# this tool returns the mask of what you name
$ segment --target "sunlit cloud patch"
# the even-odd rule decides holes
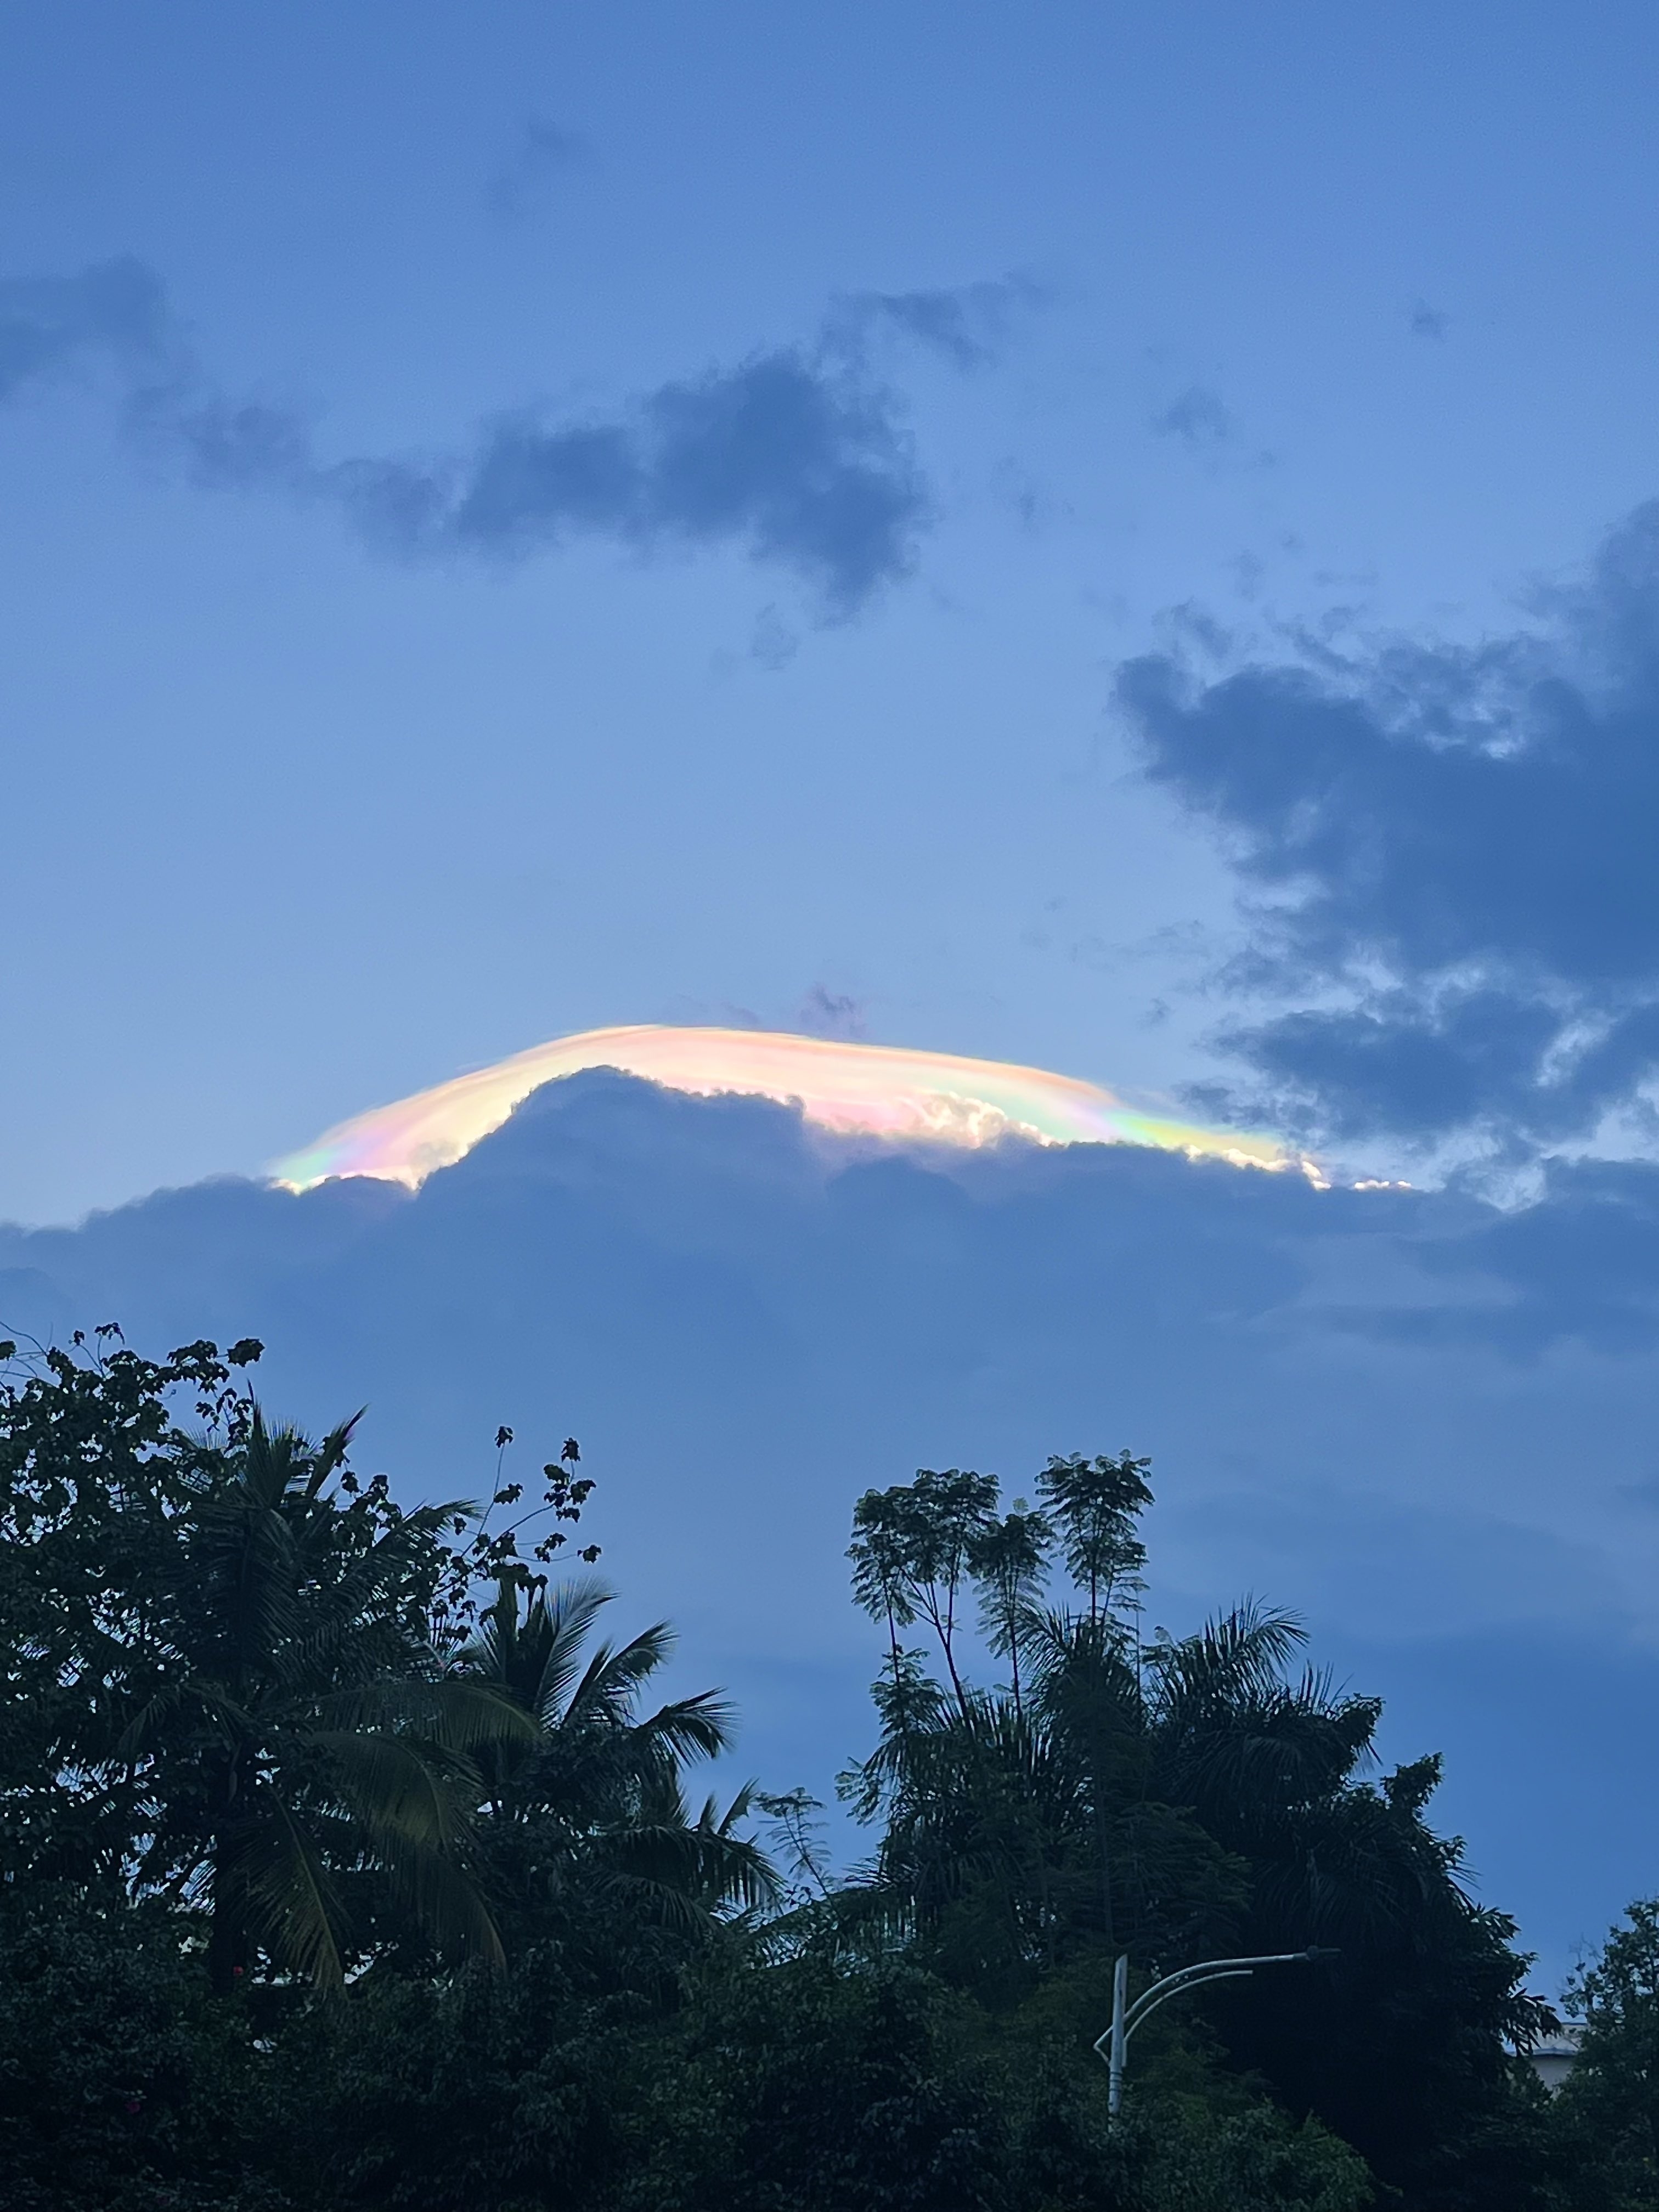
[[[762,1031],[645,1025],[599,1030],[558,1039],[343,1122],[272,1166],[272,1179],[299,1192],[331,1177],[369,1176],[417,1188],[429,1174],[458,1160],[501,1124],[524,1099],[546,1084],[587,1070],[610,1067],[694,1096],[754,1095],[798,1106],[809,1124],[839,1135],[977,1148],[1012,1137],[1043,1145],[1132,1144],[1272,1170],[1310,1164],[1264,1136],[1212,1130],[1141,1112],[1097,1085],[1047,1071],[948,1054]]]

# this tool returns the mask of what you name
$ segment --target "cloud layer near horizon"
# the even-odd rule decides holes
[[[1607,1482],[1564,1502],[1482,1451],[1445,1483],[1468,1425],[1428,1397],[1577,1408],[1581,1378],[1635,1406],[1659,1397],[1643,1361],[1659,1342],[1659,1169],[1639,1164],[1558,1165],[1540,1200],[1510,1212],[1452,1192],[1336,1188],[1127,1146],[1000,1146],[966,1154],[838,1142],[765,1100],[694,1098],[603,1069],[550,1084],[417,1194],[376,1180],[332,1181],[303,1194],[229,1179],[160,1194],[67,1229],[0,1228],[0,1329],[41,1334],[116,1317],[150,1346],[199,1333],[265,1336],[276,1378],[301,1392],[307,1419],[335,1411],[328,1392],[368,1389],[381,1403],[376,1423],[424,1480],[434,1449],[465,1458],[531,1387],[554,1421],[661,1422],[695,1436],[764,1398],[804,1424],[800,1448],[822,1472],[830,1434],[856,1455],[836,1502],[916,1454],[979,1455],[1016,1476],[1054,1449],[1125,1443],[1175,1455],[1168,1506],[1231,1483],[1244,1462],[1304,1499],[1366,1495],[1378,1513],[1474,1516],[1591,1559],[1595,1513],[1609,1510],[1622,1532],[1597,1571],[1620,1581],[1626,1494]],[[1425,1439],[1443,1429],[1436,1468],[1408,1479],[1395,1441],[1402,1425]],[[672,1377],[662,1413],[641,1413],[639,1375]],[[1545,1584],[1511,1596],[1522,1612],[1561,1602],[1554,1565]],[[1620,1599],[1633,1622],[1659,1620],[1640,1577]],[[1304,1384],[1314,1367],[1346,1377],[1342,1392]],[[1241,1494],[1267,1510],[1255,1473]]]
[[[1659,1339],[1659,1171],[1638,1167],[1561,1170],[1548,1199],[1517,1215],[1432,1193],[1338,1191],[1128,1148],[1008,1149],[984,1157],[837,1154],[787,1110],[753,1100],[693,1101],[603,1073],[551,1085],[416,1198],[380,1182],[333,1182],[303,1196],[230,1181],[161,1194],[69,1230],[0,1231],[0,1323],[37,1332],[118,1317],[143,1341],[255,1332],[272,1344],[271,1382],[319,1419],[355,1391],[376,1401],[374,1433],[416,1479],[453,1482],[497,1420],[580,1423],[635,1465],[641,1507],[672,1467],[728,1480],[790,1545],[795,1516],[829,1498],[827,1531],[838,1531],[854,1489],[929,1456],[980,1458],[1022,1480],[1048,1450],[1129,1443],[1158,1454],[1170,1516],[1227,1499],[1279,1532],[1288,1575],[1345,1588],[1346,1569],[1317,1533],[1346,1499],[1412,1544],[1429,1526],[1465,1532],[1456,1585],[1478,1607],[1569,1614],[1588,1593],[1646,1620],[1645,1518],[1619,1485],[1646,1477],[1646,1441],[1604,1442],[1600,1475],[1565,1498],[1544,1474],[1543,1424],[1577,1419],[1659,1396],[1640,1358]],[[1483,1563],[1492,1547],[1538,1572],[1487,1588]],[[775,1422],[787,1456],[754,1449]]]
[[[854,1496],[932,1463],[993,1468],[1016,1494],[1054,1449],[1151,1451],[1158,1490],[1152,1619],[1180,1626],[1246,1588],[1308,1611],[1322,1656],[1362,1655],[1369,1688],[1405,1685],[1408,1754],[1441,1741],[1472,1686],[1455,1817],[1510,1886],[1498,1901],[1534,1907],[1558,1950],[1623,1903],[1641,1821],[1618,1820],[1589,1892],[1565,1900],[1525,1844],[1504,1745],[1524,1735],[1541,1650],[1620,1697],[1644,1683],[1658,1534],[1659,1169],[1561,1169],[1542,1202],[1509,1215],[1452,1194],[1341,1190],[1121,1146],[945,1156],[836,1146],[765,1101],[690,1098],[598,1072],[552,1085],[416,1195],[377,1181],[329,1182],[304,1195],[234,1181],[163,1193],[67,1230],[0,1230],[0,1332],[58,1335],[115,1318],[149,1351],[201,1334],[265,1340],[260,1389],[274,1410],[317,1426],[368,1401],[361,1457],[390,1470],[403,1496],[479,1494],[491,1480],[495,1425],[511,1425],[531,1465],[574,1431],[600,1485],[593,1528],[632,1610],[678,1621],[690,1672],[730,1684],[750,1724],[744,1758],[820,1788],[866,1735],[867,1637],[846,1599],[843,1551]],[[1546,1798],[1580,1755],[1570,1732],[1522,1778]]]

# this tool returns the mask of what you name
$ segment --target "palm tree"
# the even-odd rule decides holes
[[[1340,1694],[1328,1674],[1304,1668],[1298,1677],[1291,1673],[1307,1644],[1306,1631],[1294,1615],[1248,1599],[1179,1641],[1161,1634],[1146,1651],[1151,1781],[1162,1795],[1188,1805],[1236,1847],[1255,1852],[1280,1840],[1287,1821],[1340,1790],[1368,1759],[1382,1708],[1379,1699]]]
[[[613,1593],[598,1578],[587,1577],[546,1591],[502,1583],[479,1636],[459,1662],[467,1678],[509,1699],[537,1724],[533,1738],[494,1743],[480,1755],[492,1856],[503,1878],[517,1893],[624,1901],[634,1914],[689,1932],[732,1910],[762,1906],[776,1895],[776,1878],[760,1848],[738,1832],[751,1805],[752,1784],[741,1789],[722,1814],[711,1797],[694,1819],[684,1795],[681,1770],[693,1759],[716,1758],[732,1747],[732,1711],[716,1692],[703,1692],[641,1712],[642,1693],[672,1652],[672,1630],[658,1622],[620,1646],[587,1641]]]
[[[1311,1911],[1310,1853],[1321,1869],[1324,1912],[1297,1940],[1363,1910],[1376,1885],[1361,1843],[1370,1805],[1352,1803],[1354,1768],[1367,1757],[1379,1707],[1335,1693],[1326,1677],[1288,1673],[1305,1638],[1291,1617],[1247,1603],[1178,1642],[1164,1637],[1143,1649],[1134,1611],[1145,1558],[1137,1519],[1150,1498],[1146,1462],[1126,1452],[1115,1458],[1052,1458],[1038,1480],[1046,1513],[997,1519],[986,1499],[969,1556],[992,1649],[1025,1663],[1010,1697],[953,1682],[951,1697],[897,1642],[897,1626],[933,1613],[916,1598],[911,1545],[876,1546],[874,1534],[908,1531],[916,1511],[904,1490],[867,1494],[855,1514],[854,1595],[890,1629],[887,1670],[876,1692],[884,1731],[875,1753],[842,1780],[858,1816],[884,1827],[872,1880],[859,1893],[854,1912],[923,1939],[942,1964],[988,1991],[1082,1952],[1178,1957],[1231,1942],[1249,1908],[1276,1893],[1289,1919]],[[1044,1611],[1040,1600],[1051,1541],[1066,1563],[1073,1601]]]
[[[855,1893],[852,1917],[877,1920],[889,1936],[918,1936],[940,1969],[992,1997],[1017,1996],[1038,1972],[1088,1954],[1109,1960],[1117,1949],[1180,1957],[1227,1941],[1245,1896],[1242,1867],[1193,1814],[1188,1799],[1164,1795],[1158,1767],[1156,1705],[1144,1692],[1134,1641],[1121,1625],[1098,1609],[1030,1615],[1022,1633],[1036,1662],[1025,1698],[970,1689],[964,1711],[925,1677],[910,1686],[902,1725],[888,1724],[874,1754],[843,1780],[856,1815],[884,1828],[871,1880]]]
[[[196,1494],[174,1524],[172,1587],[160,1593],[152,1628],[161,1683],[124,1721],[112,1749],[140,1780],[150,1828],[133,1871],[137,1886],[203,1899],[210,1916],[209,1966],[214,1987],[228,1990],[262,1951],[277,1968],[331,1990],[342,1987],[368,1905],[386,1900],[443,1953],[501,1962],[501,1942],[473,1870],[479,1760],[536,1741],[534,1716],[491,1683],[446,1670],[429,1638],[430,1605],[449,1554],[441,1533],[468,1510],[452,1503],[401,1513],[379,1476],[364,1488],[344,1466],[352,1421],[314,1444],[292,1427],[269,1428],[256,1406],[239,1445],[196,1454]]]

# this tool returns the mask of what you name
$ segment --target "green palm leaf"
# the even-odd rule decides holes
[[[344,1916],[318,1844],[276,1787],[261,1785],[250,1815],[228,1841],[216,1874],[216,1908],[240,1904],[251,1933],[280,1964],[325,1992],[338,1992],[345,1978],[341,1942]]]
[[[313,1708],[316,1723],[322,1729],[382,1731],[398,1729],[410,1729],[435,1745],[452,1752],[468,1753],[495,1745],[530,1747],[540,1741],[543,1732],[535,1717],[495,1685],[459,1674],[425,1680],[414,1676],[383,1680],[318,1698]]]

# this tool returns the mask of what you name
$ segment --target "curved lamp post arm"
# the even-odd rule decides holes
[[[1136,2028],[1169,1998],[1223,1978],[1248,1978],[1257,1966],[1278,1964],[1304,1963],[1339,1955],[1335,1951],[1321,1946],[1297,1952],[1201,1961],[1164,1976],[1140,1994],[1131,2005],[1127,2001],[1127,1956],[1119,1956],[1115,1967],[1112,2024],[1092,2046],[1109,2066],[1109,2115],[1115,2118],[1120,2109],[1128,2041]]]
[[[1302,1962],[1312,1955],[1306,1951],[1291,1954],[1267,1954],[1200,1962],[1165,1976],[1146,1990],[1129,2008],[1125,2021],[1126,2034],[1167,1998],[1209,1980],[1248,1974],[1258,1966],[1271,1964]]]
[[[1218,1966],[1205,1973],[1190,1970],[1179,1982],[1170,1987],[1162,1982],[1146,1992],[1130,2008],[1124,2021],[1124,2039],[1126,2043],[1148,2015],[1172,1996],[1224,1978],[1249,1978],[1254,1969],[1249,1966]]]

